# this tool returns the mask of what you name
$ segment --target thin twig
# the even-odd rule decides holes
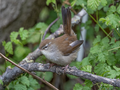
[[[27,70],[23,68],[9,59],[6,57],[1,53],[0,52],[0,56],[4,58],[4,59],[8,61],[22,70],[33,76],[35,78],[41,81],[47,85],[55,90],[60,90],[58,89],[54,86],[48,82],[41,78],[33,74]]]
[[[45,32],[42,39],[43,41],[45,39],[45,35],[46,35],[50,28],[60,17],[59,17],[53,21],[48,27]]]

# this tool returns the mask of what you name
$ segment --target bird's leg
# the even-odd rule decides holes
[[[69,67],[69,64],[62,68],[63,70],[64,68],[64,72],[66,72],[68,67]]]
[[[53,66],[57,64],[54,63],[50,63],[49,69]]]

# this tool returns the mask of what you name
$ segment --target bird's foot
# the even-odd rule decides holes
[[[64,68],[64,72],[66,72],[68,67],[69,67],[69,64],[62,68],[63,70]]]

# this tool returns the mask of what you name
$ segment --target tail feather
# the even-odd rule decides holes
[[[63,7],[62,5],[62,13],[63,25],[64,33],[70,35],[71,35],[71,13],[69,7],[65,9],[64,5]]]

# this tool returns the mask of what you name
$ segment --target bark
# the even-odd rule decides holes
[[[4,50],[2,45],[2,41],[8,41],[9,39],[10,32],[14,31],[18,31],[20,27],[29,28],[35,25],[39,17],[39,14],[42,9],[45,5],[45,2],[47,1],[41,0],[1,0],[0,5],[0,52],[2,52],[3,54]]]

